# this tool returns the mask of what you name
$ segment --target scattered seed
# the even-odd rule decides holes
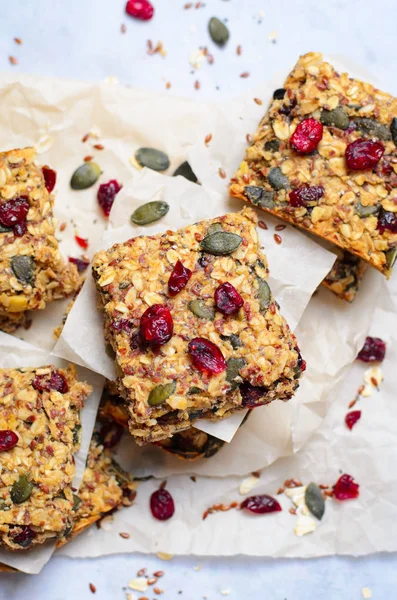
[[[223,179],[225,179],[227,175],[226,174],[226,173],[223,169],[219,167],[218,172],[219,176]]]
[[[268,227],[264,221],[260,220],[258,221],[258,225],[261,229],[266,230],[268,229]]]
[[[14,39],[15,43],[19,44],[17,45],[22,45],[22,39],[18,37],[15,37]]]
[[[242,177],[244,182],[247,183],[251,182],[250,181],[250,176],[246,173],[244,173]]]
[[[13,56],[9,56],[9,62],[13,65],[17,65],[18,63],[18,62],[17,58]]]
[[[200,88],[200,83],[197,79],[194,84],[194,88],[197,90],[201,89]]]
[[[167,561],[172,559],[173,557],[173,555],[169,553],[163,552],[159,552],[155,555],[161,560]]]
[[[157,578],[155,577],[151,577],[153,578],[148,578],[147,582],[149,586],[150,585],[154,585],[157,581]]]
[[[277,492],[277,495],[284,493],[285,489],[284,487],[280,487]]]
[[[165,87],[167,88],[165,89],[170,89],[171,87],[171,83],[169,82],[167,82]]]
[[[276,243],[279,245],[282,243],[282,239],[280,235],[276,234],[273,235],[275,236],[273,236]]]
[[[208,24],[208,28],[210,36],[213,42],[222,47],[225,45],[229,38],[229,33],[228,29],[225,24],[215,17],[212,17]]]
[[[249,76],[249,72],[244,72],[240,74],[240,78],[248,78]]]
[[[238,45],[236,51],[236,52],[239,57],[242,53],[242,46],[240,45]]]
[[[294,508],[290,508],[289,511],[290,514],[295,515],[296,515],[296,509]]]
[[[284,482],[284,486],[287,488],[289,488],[302,487],[303,485],[301,481],[297,479],[289,479]]]
[[[147,569],[145,568],[140,568],[142,569],[138,570],[137,575],[139,577],[144,576],[146,573]]]
[[[139,597],[138,600],[149,600],[149,598],[147,597]]]
[[[214,59],[213,55],[212,55],[208,53],[207,56],[207,62],[212,65],[214,63]]]
[[[163,201],[153,201],[144,204],[139,207],[132,213],[131,218],[132,222],[138,225],[146,225],[157,221],[167,214],[169,210],[169,206],[167,202]]]
[[[103,150],[104,148],[105,147],[101,144],[95,144],[93,147],[97,150]]]
[[[96,593],[96,587],[93,583],[89,583],[89,588],[92,593]]]
[[[72,176],[70,183],[72,189],[77,190],[81,190],[86,189],[90,187],[95,184],[101,174],[101,170],[99,166],[94,162],[89,161],[85,163],[76,169]]]
[[[160,172],[164,171],[169,168],[170,162],[167,154],[159,150],[152,148],[144,147],[138,149],[135,153],[135,158],[142,167],[146,167],[156,171]]]
[[[67,223],[65,222],[63,222],[61,223],[59,228],[62,233],[66,228],[67,226]]]
[[[153,573],[154,576],[158,578],[162,577],[163,575],[164,577],[164,571],[160,571],[162,570],[158,571],[157,571]]]
[[[252,144],[253,140],[252,135],[249,133],[246,134],[246,139],[247,143]]]
[[[125,34],[127,30],[125,24],[121,24],[121,33],[124,34]]]
[[[147,47],[148,51],[152,51],[153,49],[153,44],[151,40],[149,38],[147,41]]]
[[[254,98],[254,102],[259,105],[262,105],[263,104],[262,100],[258,98]]]
[[[84,135],[82,139],[83,144],[84,143],[88,140],[89,136],[88,132],[87,134]]]
[[[157,587],[153,588],[154,593],[158,595],[162,594],[163,592],[163,590]]]
[[[355,399],[353,400],[349,403],[348,408],[351,408],[356,404],[357,400]]]
[[[126,532],[120,532],[119,535],[124,539],[128,539],[130,538],[130,534]]]
[[[184,5],[184,9],[189,9],[194,5],[191,3],[187,3]]]
[[[92,161],[94,157],[92,156],[88,155],[84,157],[84,162],[88,162]]]
[[[205,145],[207,145],[211,142],[212,138],[212,134],[208,134],[205,138],[204,143],[205,141]]]
[[[323,490],[326,489],[330,488],[329,487],[329,485],[327,484],[319,484],[319,488]]]
[[[282,224],[278,224],[280,225],[276,225],[275,228],[276,231],[281,231],[285,229],[286,227],[286,225]]]

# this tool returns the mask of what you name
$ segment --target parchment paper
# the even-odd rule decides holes
[[[15,337],[0,332],[0,368],[12,368],[42,366],[52,364],[58,367],[66,367],[68,363],[44,350],[33,346]],[[79,366],[77,367],[79,380],[85,381],[93,387],[93,391],[87,400],[81,414],[82,436],[80,449],[75,456],[76,472],[73,481],[73,486],[78,489],[82,479],[98,406],[103,386],[103,377]],[[38,573],[49,560],[55,549],[55,543],[23,553],[12,553],[0,549],[0,563],[6,564],[26,573]]]

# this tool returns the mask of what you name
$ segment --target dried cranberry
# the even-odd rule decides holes
[[[65,377],[58,371],[53,371],[49,376],[45,374],[43,375],[37,375],[32,382],[32,387],[39,391],[47,391],[54,390],[64,394],[68,392],[69,388],[68,384]]]
[[[350,431],[361,417],[361,410],[355,410],[357,411],[352,411],[346,414],[345,418],[345,422]]]
[[[154,13],[154,8],[148,0],[128,0],[126,7],[126,13],[129,15],[138,19],[146,21],[151,19]]]
[[[282,511],[282,509],[278,501],[274,498],[268,495],[263,494],[252,496],[247,498],[241,503],[240,508],[245,509],[253,513],[258,514],[263,514]]]
[[[379,212],[378,217],[377,228],[382,235],[386,229],[387,230],[393,233],[397,233],[397,215],[391,211],[387,211],[381,208]]]
[[[3,451],[7,451],[13,448],[17,443],[19,438],[15,432],[11,430],[0,430],[0,452]]]
[[[206,339],[197,337],[191,340],[188,345],[188,349],[194,366],[199,370],[210,375],[214,374],[218,374],[224,371],[227,367],[226,362],[220,349],[212,342]]]
[[[88,245],[88,240],[84,238],[82,238],[76,235],[75,238],[76,243],[82,248],[85,249],[87,249],[89,244]]]
[[[323,127],[320,122],[313,118],[308,118],[300,122],[292,135],[290,139],[290,144],[293,150],[299,154],[308,154],[314,151],[317,147],[323,136]]]
[[[291,206],[296,207],[304,207],[311,206],[321,198],[324,194],[324,188],[321,186],[310,186],[305,184],[297,188],[296,188],[289,193],[289,202]]]
[[[20,238],[26,231],[26,219],[29,208],[29,203],[27,198],[23,197],[19,197],[0,204],[0,224],[6,227],[12,227],[15,235]]]
[[[244,302],[241,296],[231,283],[225,282],[216,289],[214,297],[216,306],[223,314],[228,315],[232,314],[236,312],[243,306]]]
[[[173,320],[170,311],[165,305],[159,304],[154,304],[145,311],[142,316],[140,322],[140,334],[143,340],[148,344],[158,346],[165,344],[170,340],[173,334]]]
[[[44,178],[45,182],[45,186],[48,192],[51,193],[55,186],[57,176],[56,171],[47,166],[43,166],[45,167],[42,167],[42,171]]]
[[[361,138],[347,145],[345,152],[346,163],[349,169],[356,170],[363,170],[375,167],[384,154],[384,146],[379,142],[378,142]]]
[[[113,422],[104,424],[100,430],[99,435],[102,445],[106,448],[111,448],[115,446],[120,440],[122,436],[123,432],[123,427],[117,423]]]
[[[268,390],[266,387],[253,386],[247,382],[244,382],[240,387],[240,391],[242,398],[242,404],[244,407],[253,408],[266,404],[266,400],[264,398]]]
[[[384,360],[386,351],[386,343],[382,339],[374,337],[367,336],[362,349],[360,351],[357,356],[357,360],[360,360],[364,362],[381,362]]]
[[[122,331],[129,334],[132,330],[133,324],[130,320],[126,319],[116,319],[118,320],[113,320],[110,324],[111,328],[118,332]]]
[[[161,521],[170,519],[173,515],[175,511],[174,501],[170,493],[165,489],[159,489],[154,492],[151,496],[150,501],[150,506],[152,514],[155,518]]]
[[[112,206],[116,196],[121,189],[122,186],[115,180],[111,180],[107,183],[101,184],[99,187],[97,195],[98,202],[105,216],[108,217],[110,213]]]
[[[24,548],[29,547],[36,536],[36,533],[28,526],[18,526],[21,530],[19,534],[12,538],[12,541],[17,544]]]
[[[347,474],[343,474],[336,483],[333,488],[333,494],[335,498],[341,501],[349,499],[353,499],[359,497],[359,484],[355,483],[353,477]]]
[[[186,285],[192,275],[192,271],[184,266],[181,261],[178,260],[174,267],[169,279],[168,284],[168,290],[170,295],[174,296],[180,292]]]
[[[75,264],[79,273],[83,272],[88,268],[89,264],[89,262],[85,260],[77,258],[71,257],[68,258],[68,259],[70,263]]]

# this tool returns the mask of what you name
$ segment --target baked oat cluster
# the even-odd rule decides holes
[[[75,264],[66,263],[61,256],[55,234],[55,222],[53,216],[53,198],[51,192],[55,182],[56,173],[47,167],[39,168],[35,163],[35,152],[33,148],[26,148],[0,153],[0,329],[10,333],[25,322],[26,311],[43,309],[48,302],[70,295],[82,284]]]
[[[176,232],[169,231],[162,235],[134,238],[97,253],[93,262],[93,274],[103,307],[106,342],[111,345],[116,355],[117,385],[128,411],[130,432],[139,444],[162,440],[188,428],[199,418],[222,419],[237,410],[262,405],[277,399],[288,400],[294,393],[305,365],[300,355],[295,338],[280,313],[267,282],[268,270],[265,256],[260,251],[256,228],[257,218],[253,210],[247,208],[240,212],[192,225]]]
[[[350,78],[346,73],[340,74],[317,53],[309,53],[301,57],[282,88],[275,91],[273,99],[231,184],[231,194],[242,199],[331,242],[342,249],[357,256],[389,277],[397,255],[397,152],[397,99],[367,83]]]
[[[51,365],[38,368],[0,369],[0,545],[9,550],[23,550],[51,539],[59,539],[71,528],[73,517],[73,504],[72,481],[75,473],[74,456],[80,445],[80,410],[91,391],[91,386],[76,379],[75,367],[71,366],[66,369],[58,369]]]
[[[359,289],[363,276],[368,266],[366,263],[355,255],[335,247],[334,249],[337,253],[338,257],[335,262],[331,270],[321,283],[339,297],[349,302],[354,300]]]

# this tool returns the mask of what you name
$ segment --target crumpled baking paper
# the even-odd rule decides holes
[[[0,369],[41,366],[52,364],[58,367],[66,367],[68,363],[44,350],[33,346],[15,337],[0,332]],[[75,456],[76,470],[73,486],[78,489],[82,480],[89,446],[96,417],[97,410],[103,387],[103,377],[99,375],[81,367],[77,367],[79,379],[88,383],[92,386],[93,390],[86,402],[81,414],[82,434],[81,447]],[[43,548],[38,547],[26,552],[10,552],[0,549],[0,563],[6,564],[26,573],[38,573],[49,560],[55,549],[55,544],[46,544]]]

